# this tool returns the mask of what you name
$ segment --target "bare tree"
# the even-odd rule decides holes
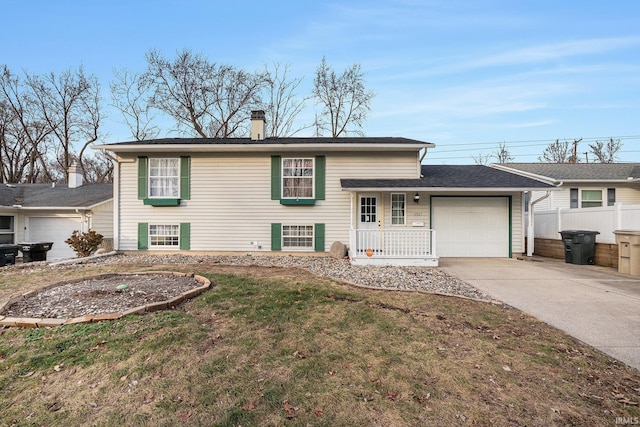
[[[505,142],[503,142],[499,144],[498,149],[494,151],[493,155],[497,162],[498,163],[507,163],[511,162],[515,159],[514,158],[510,153],[507,148]]]
[[[329,131],[332,137],[338,137],[342,134],[352,133],[362,135],[363,133],[361,129],[365,121],[370,108],[371,101],[374,96],[374,92],[365,90],[364,77],[359,64],[354,64],[338,77],[335,72],[327,63],[324,56],[316,72],[312,93],[322,110],[320,114],[316,116],[316,129],[318,134]]]
[[[549,163],[568,163],[573,157],[572,152],[569,141],[565,140],[564,141],[556,140],[555,142],[546,147],[541,157],[538,158],[539,161]]]
[[[151,113],[151,108],[148,100],[150,88],[149,81],[142,78],[142,74],[128,72],[125,68],[120,70],[114,70],[115,80],[110,83],[110,87],[112,98],[112,105],[120,111],[126,124],[135,140],[140,141],[156,138],[160,132],[159,128],[153,124],[153,117]]]
[[[185,126],[199,136],[225,138],[234,136],[249,125],[247,120],[252,109],[261,104],[260,94],[265,82],[264,74],[250,73],[229,66],[212,64],[200,54],[194,54],[186,48],[173,61],[165,58],[157,51],[151,51],[146,55],[148,67],[144,75],[151,89],[150,105],[171,117],[175,120],[179,128]]]
[[[67,70],[58,75],[52,72],[44,76],[31,75],[27,77],[27,84],[46,124],[51,131],[51,136],[54,141],[57,173],[65,177],[75,152],[80,151],[79,159],[82,164],[82,154],[88,146],[99,139],[98,130],[100,123],[100,107],[99,84],[97,78],[93,75],[86,76],[82,67],[75,70]]]
[[[5,111],[11,118],[11,135],[13,140],[7,138],[6,142],[12,141],[13,146],[5,145],[5,154],[12,158],[12,163],[16,166],[11,174],[15,182],[22,181],[32,183],[40,179],[41,173],[48,182],[54,180],[48,171],[46,158],[47,150],[47,139],[52,132],[40,110],[36,101],[21,78],[10,71],[6,65],[2,67],[0,75],[0,97],[3,101]],[[24,163],[27,158],[25,166],[19,166]],[[4,134],[8,138],[9,133]]]
[[[266,90],[267,93],[265,103],[267,131],[267,136],[278,137],[286,137],[291,136],[311,126],[304,126],[294,127],[296,118],[303,108],[309,97],[298,98],[296,92],[304,78],[288,79],[289,64],[274,63],[271,68],[265,64]]]
[[[492,156],[491,154],[485,154],[481,152],[476,156],[472,156],[473,159],[476,165],[487,165],[491,162]]]
[[[622,145],[619,139],[615,139],[611,138],[607,141],[601,141],[597,140],[594,144],[589,144],[591,151],[600,163],[614,163],[616,159],[617,152],[621,149]]]

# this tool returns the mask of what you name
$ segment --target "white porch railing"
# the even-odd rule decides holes
[[[400,260],[437,260],[435,240],[435,231],[430,229],[384,229],[372,230],[350,229],[350,254],[353,260],[367,260],[370,264],[378,263],[382,260],[387,260],[386,264],[403,264]],[[407,264],[416,264],[411,262]]]

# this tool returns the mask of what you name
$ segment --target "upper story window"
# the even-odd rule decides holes
[[[314,158],[282,158],[282,198],[305,198],[312,199],[314,196]]]
[[[180,198],[180,162],[178,158],[149,158],[149,198]]]
[[[0,216],[0,244],[14,244],[14,216]]]

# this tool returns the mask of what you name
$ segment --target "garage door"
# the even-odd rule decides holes
[[[52,249],[47,254],[47,260],[75,257],[75,253],[64,241],[69,238],[74,230],[81,230],[81,217],[29,217],[27,220],[27,231],[26,236],[30,242],[54,242]]]
[[[505,197],[432,197],[432,228],[436,230],[437,246],[437,255],[441,257],[509,257],[509,199]]]

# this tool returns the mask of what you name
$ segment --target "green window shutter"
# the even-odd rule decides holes
[[[271,223],[271,251],[280,251],[282,247],[282,241],[281,237],[282,223]]]
[[[271,156],[271,200],[280,200],[281,196],[281,166],[282,162],[281,160],[281,156]]]
[[[140,250],[144,250],[148,249],[148,223],[138,223],[138,249]]]
[[[186,200],[190,200],[190,157],[185,156],[180,158],[180,198]]]
[[[315,156],[315,200],[325,200],[325,187],[326,177],[325,179],[326,171],[326,156]]]
[[[190,248],[190,223],[180,223],[180,249],[183,250],[189,250]]]
[[[148,182],[148,157],[138,157],[138,199],[143,199],[147,198]]]
[[[325,252],[325,224],[315,224],[314,229],[314,251],[319,252]]]

